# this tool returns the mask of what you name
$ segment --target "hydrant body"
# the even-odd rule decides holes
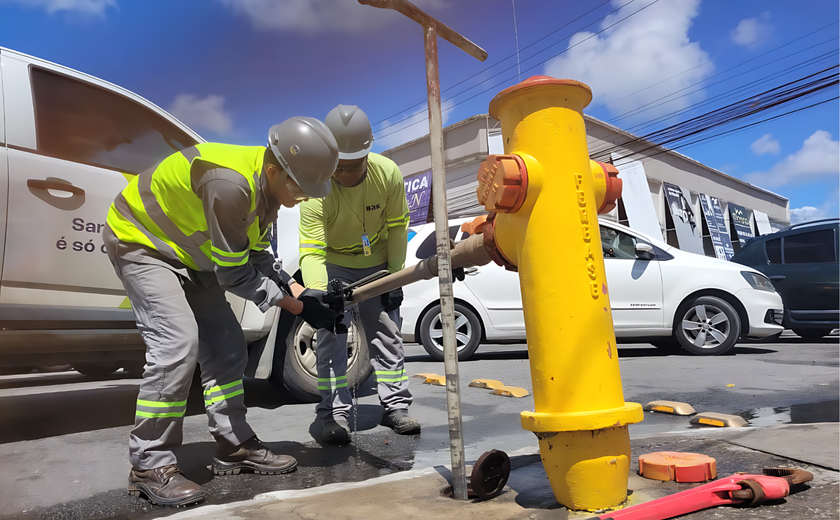
[[[558,502],[571,509],[600,509],[618,505],[626,499],[630,454],[628,425],[643,420],[641,405],[624,402],[597,217],[597,213],[607,205],[596,199],[596,182],[602,179],[588,156],[583,108],[591,101],[591,90],[580,82],[536,76],[503,91],[490,102],[490,114],[501,122],[506,157],[513,156],[518,163],[507,161],[504,175],[494,167],[479,172],[479,200],[491,211],[509,211],[497,213],[485,230],[508,267],[519,272],[536,411],[521,412],[522,427],[538,435],[543,463]],[[604,168],[606,188],[598,184],[598,197],[610,191],[609,176]],[[521,174],[517,181],[511,172],[518,166]]]

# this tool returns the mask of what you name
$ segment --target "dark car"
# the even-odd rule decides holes
[[[733,257],[731,261],[752,267],[769,277],[784,301],[784,312],[783,325],[802,337],[808,339],[822,338],[840,325],[840,273],[838,269],[838,236],[840,232],[840,219],[834,218],[792,225],[777,232],[752,239]]]

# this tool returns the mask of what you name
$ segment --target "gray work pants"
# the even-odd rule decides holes
[[[378,395],[386,412],[398,409],[407,409],[412,400],[404,367],[404,351],[400,328],[401,320],[398,309],[386,312],[379,296],[358,304],[358,312],[369,350],[370,360],[376,378]],[[319,329],[316,349],[319,393],[322,399],[316,410],[318,417],[324,419],[330,416],[347,420],[351,407],[351,398],[347,383],[347,334],[334,334],[324,329]],[[327,263],[329,279],[339,279],[347,283],[354,282],[383,269],[387,269],[386,265],[363,269],[347,268]],[[352,311],[348,308],[344,320],[345,325],[350,326]]]
[[[247,362],[246,344],[243,332],[218,283],[213,281],[207,287],[194,283],[153,257],[147,263],[137,256],[137,248],[133,248],[131,261],[119,254],[122,244],[107,227],[103,234],[108,254],[123,284],[135,314],[137,326],[146,345],[146,363],[139,391],[134,428],[129,435],[129,459],[135,469],[144,470],[177,463],[172,449],[182,444],[182,428],[187,399],[197,360],[200,365],[205,404],[211,434],[217,439],[238,445],[256,435],[246,421],[242,378]]]

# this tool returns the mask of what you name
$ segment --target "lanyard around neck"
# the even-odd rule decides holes
[[[365,177],[362,181],[361,185],[363,196],[362,213],[362,217],[360,217],[353,208],[344,194],[341,185],[336,180],[336,185],[341,196],[345,202],[347,206],[357,219],[361,223],[363,227],[363,233],[366,233],[366,225],[365,218],[366,216],[364,212],[366,193],[365,189],[366,185],[366,174]]]

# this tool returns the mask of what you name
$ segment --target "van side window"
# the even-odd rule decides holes
[[[768,260],[770,264],[782,264],[781,249],[781,237],[776,239],[770,240],[765,243],[765,248]]]
[[[154,112],[145,107],[119,95],[74,79],[33,67],[31,71],[36,118],[38,150],[42,154],[75,162],[108,168],[129,173],[139,173],[177,151],[197,144],[195,140]]]
[[[834,231],[830,229],[792,235],[784,237],[784,264],[803,263],[831,263],[836,262],[834,239]]]

